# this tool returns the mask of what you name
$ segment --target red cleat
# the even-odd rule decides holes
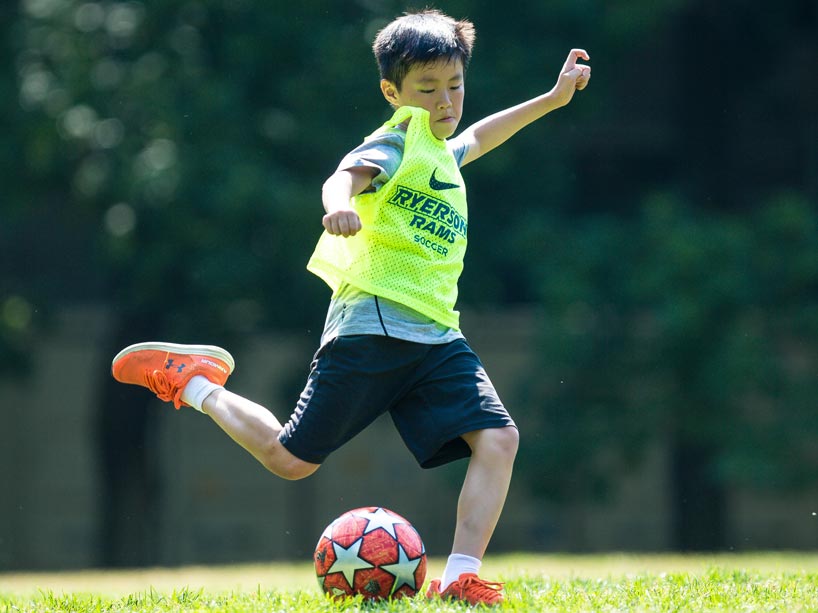
[[[425,597],[432,599],[436,598],[462,600],[472,605],[499,605],[505,600],[502,591],[503,587],[502,583],[484,581],[473,573],[463,573],[441,593],[440,588],[440,579],[432,580]]]
[[[178,410],[182,405],[181,396],[188,381],[195,375],[202,375],[212,382],[223,386],[235,366],[234,358],[225,350],[219,347],[207,345],[186,345],[156,342],[147,342],[129,346],[118,353],[112,363],[112,373],[115,379],[123,383],[138,385],[148,388],[161,400],[173,403]]]

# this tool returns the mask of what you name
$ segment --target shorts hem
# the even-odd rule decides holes
[[[279,438],[279,441],[285,449],[299,460],[309,463],[322,465],[330,454],[320,455],[312,455],[308,453],[303,453],[296,449],[297,450],[292,449],[289,443],[294,439],[286,438],[285,439]]]
[[[443,437],[436,451],[422,460],[415,456],[420,468],[427,469],[438,467],[461,459],[467,458],[471,456],[471,451],[467,444],[463,440],[463,445],[456,444],[456,440],[460,438],[465,434],[479,430],[509,427],[514,427],[519,431],[518,425],[509,416],[507,419],[495,420],[478,424],[472,424],[457,430],[451,436]],[[454,445],[454,448],[445,449],[450,445]]]

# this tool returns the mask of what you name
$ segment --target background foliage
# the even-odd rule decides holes
[[[604,495],[612,468],[638,459],[647,441],[658,438],[673,446],[679,547],[717,547],[724,489],[730,484],[797,489],[814,484],[818,355],[818,80],[818,10],[812,0],[788,0],[771,8],[732,0],[716,3],[701,0],[526,1],[505,12],[492,2],[439,2],[448,14],[471,17],[479,29],[463,124],[549,89],[569,48],[582,45],[591,53],[594,77],[590,88],[571,103],[464,171],[470,187],[472,245],[461,287],[461,307],[535,304],[541,312],[539,373],[522,384],[530,401],[517,409],[518,421],[539,443],[524,447],[517,472],[544,496],[570,499]],[[328,293],[303,267],[320,231],[320,185],[339,159],[387,116],[368,44],[379,27],[408,7],[396,1],[261,3],[250,0],[133,1],[27,0],[0,5],[3,56],[11,60],[0,65],[0,122],[7,145],[0,150],[4,192],[0,233],[0,376],[23,375],[31,337],[50,328],[50,314],[62,304],[104,300],[118,319],[116,342],[148,334],[182,339],[206,331],[210,342],[239,344],[261,329],[280,328],[318,333]]]

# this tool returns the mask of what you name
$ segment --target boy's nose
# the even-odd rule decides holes
[[[452,105],[452,101],[449,96],[449,92],[445,87],[440,93],[440,98],[437,102],[437,108],[444,109],[448,108]]]

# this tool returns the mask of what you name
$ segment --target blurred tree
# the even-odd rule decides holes
[[[551,377],[535,376],[541,402],[534,402],[532,431],[543,434],[546,447],[523,449],[532,456],[526,466],[547,466],[553,475],[529,474],[547,492],[577,498],[603,494],[617,468],[627,464],[658,434],[669,447],[676,548],[707,549],[725,546],[724,513],[730,485],[749,482],[765,488],[805,488],[816,459],[800,442],[792,449],[793,429],[815,432],[808,410],[815,376],[814,329],[815,282],[808,272],[784,294],[773,290],[790,269],[813,272],[814,231],[818,168],[818,83],[799,75],[818,72],[818,11],[813,1],[790,2],[774,11],[738,2],[686,2],[662,3],[616,2],[601,10],[600,27],[588,36],[604,53],[591,51],[595,82],[589,110],[578,100],[584,122],[550,144],[572,161],[559,172],[572,179],[557,196],[564,205],[547,213],[529,208],[514,231],[517,249],[509,259],[520,273],[505,276],[521,294],[538,293],[546,317],[544,354]],[[528,185],[541,189],[528,202],[544,202],[554,185],[541,179],[515,184],[515,194],[525,196]],[[803,232],[794,244],[773,230],[783,218]],[[797,355],[802,374],[793,372],[790,361]],[[503,49],[513,55],[515,42],[508,39]],[[761,404],[770,415],[760,422]]]
[[[794,0],[770,10],[737,2],[623,0],[596,6],[574,0],[524,1],[513,11],[498,11],[496,4],[451,0],[444,10],[473,19],[479,29],[463,124],[549,89],[569,48],[584,45],[591,53],[595,81],[581,97],[465,170],[470,191],[472,247],[461,285],[462,306],[539,302],[543,308],[542,371],[522,389],[520,422],[539,444],[524,446],[518,472],[545,496],[588,497],[604,491],[614,470],[636,459],[648,440],[661,436],[672,448],[679,547],[721,546],[722,500],[730,483],[803,487],[816,464],[807,442],[818,430],[807,409],[815,392],[815,208],[818,197],[818,84],[807,76],[818,72],[816,3]],[[380,95],[369,45],[376,29],[407,7],[397,0],[258,4],[248,0],[122,1],[26,0],[0,5],[1,47],[15,61],[0,65],[0,121],[12,146],[0,151],[4,190],[0,245],[0,277],[0,373],[21,372],[33,331],[47,326],[50,306],[95,300],[109,304],[115,321],[106,355],[149,336],[235,345],[260,329],[276,327],[318,333],[328,291],[303,268],[320,229],[320,185],[341,156],[390,114]],[[125,500],[116,480],[138,482],[148,507],[157,494],[149,456],[151,425],[140,393],[108,384],[100,392],[100,452],[108,464],[107,529],[115,534]],[[150,545],[129,561],[123,547],[109,542],[106,563],[140,562],[151,557]]]
[[[39,275],[19,277],[22,288],[35,294],[41,308],[78,300],[105,300],[115,317],[106,356],[129,343],[152,338],[185,339],[236,346],[247,335],[265,327],[303,328],[311,322],[317,332],[327,290],[303,268],[321,225],[320,183],[338,152],[324,148],[335,136],[339,117],[316,110],[326,64],[337,67],[323,41],[349,39],[354,31],[338,32],[335,24],[363,11],[339,5],[330,16],[320,2],[279,5],[263,12],[246,1],[163,3],[26,0],[14,27],[20,98],[3,101],[26,114],[21,139],[29,182],[14,185],[22,192],[14,201],[21,218],[13,230],[19,239],[10,244],[9,261],[28,262]],[[106,382],[100,392],[99,434],[104,490],[102,564],[144,564],[155,558],[145,512],[124,513],[135,499],[150,508],[158,497],[151,453],[152,430],[144,394]],[[4,343],[37,306],[29,307],[24,296],[13,296],[3,303]],[[135,549],[114,539],[130,534],[142,546]],[[121,527],[126,515],[134,518],[132,526]]]
[[[0,289],[0,377],[22,375],[28,370],[29,362],[26,347],[38,322],[35,299],[42,287],[36,278],[32,278],[30,263],[24,256],[26,252],[24,227],[32,225],[27,218],[28,191],[32,176],[18,147],[35,133],[24,121],[24,114],[18,103],[17,92],[17,77],[14,62],[3,62],[0,66],[0,128],[8,144],[0,149],[0,175],[3,179],[3,196],[0,202]],[[16,50],[15,29],[17,8],[12,4],[0,4],[0,52],[5,58],[14,57]]]
[[[526,474],[543,495],[561,494],[570,500],[606,496],[612,476],[634,464],[649,441],[665,441],[670,453],[677,548],[709,549],[727,546],[723,522],[728,485],[741,485],[771,491],[795,491],[813,485],[818,461],[811,442],[818,431],[818,420],[811,408],[818,390],[818,311],[814,298],[818,293],[818,228],[814,208],[801,198],[782,194],[746,217],[705,215],[666,196],[650,198],[637,218],[623,219],[592,217],[576,226],[554,221],[538,252],[543,306],[543,353],[535,375],[528,384],[533,406],[546,408],[525,413],[519,420],[538,442],[521,448],[527,466],[541,466],[540,472]]]

